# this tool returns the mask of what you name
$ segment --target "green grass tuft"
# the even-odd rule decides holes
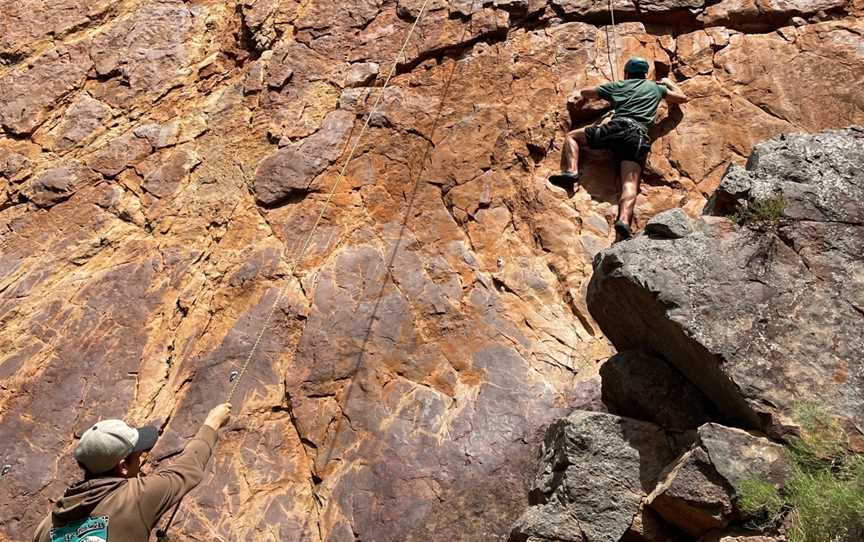
[[[780,194],[767,199],[754,201],[745,206],[741,206],[735,213],[729,216],[732,221],[739,225],[756,224],[776,224],[783,216],[786,204],[785,199]]]
[[[780,513],[784,506],[784,501],[777,488],[772,484],[756,478],[749,478],[742,481],[737,489],[739,497],[739,504],[742,511],[748,516],[759,516],[766,517],[770,519],[776,518]]]
[[[747,516],[768,518],[770,524],[786,510],[790,511],[788,542],[864,542],[864,456],[848,452],[848,436],[838,421],[830,418],[817,406],[805,405],[796,409],[795,418],[801,426],[801,436],[791,440],[786,450],[792,463],[792,473],[781,492],[769,483],[758,479],[745,479],[737,488],[740,508]]]
[[[828,470],[809,472],[797,468],[785,487],[789,505],[792,509],[792,526],[788,535],[789,542],[859,542],[864,539],[864,489],[861,479],[855,480]]]
[[[842,467],[847,458],[847,447],[848,441],[845,431],[837,420],[830,418],[818,405],[808,404],[798,405],[793,414],[795,419],[801,427],[801,437],[790,439],[787,449],[793,460],[793,463],[808,472],[819,472],[823,470],[835,470]]]

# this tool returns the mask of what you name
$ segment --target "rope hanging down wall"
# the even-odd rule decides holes
[[[300,248],[295,255],[289,266],[286,281],[291,279],[300,261],[308,249],[315,233],[327,211],[338,188],[346,175],[349,166],[368,128],[373,115],[377,112],[383,97],[396,71],[399,61],[403,56],[408,45],[418,25],[425,14],[430,0],[424,0],[416,18],[411,26],[373,105],[366,117],[365,121],[346,158],[336,180],[333,184],[314,223]],[[233,399],[240,384],[254,358],[261,341],[267,330],[277,307],[281,303],[288,286],[280,288],[276,299],[269,310],[252,346],[239,371],[232,374],[231,385],[226,401],[230,403]],[[182,503],[182,499],[174,508],[164,528],[157,530],[157,540],[163,541],[168,539],[168,532]]]
[[[607,42],[607,55],[611,69],[613,82],[618,80],[616,69],[618,64],[618,59],[617,50],[618,46],[617,41],[617,30],[615,20],[615,15],[613,3],[614,0],[608,0],[608,5],[611,21],[611,26],[606,26]],[[611,41],[609,33],[611,27]]]
[[[289,278],[293,275],[299,262],[302,258],[310,245],[314,235],[329,206],[338,187],[344,179],[348,167],[356,152],[373,116],[377,111],[382,98],[395,74],[399,60],[403,55],[416,28],[423,16],[430,0],[424,0],[417,17],[414,21],[396,57],[372,108],[366,118],[360,132],[354,142],[336,180],[333,184],[311,229],[300,249],[296,254],[290,266],[287,274]],[[268,327],[276,308],[284,295],[286,288],[280,288],[279,294],[270,309],[266,318],[246,359],[234,380],[227,398],[227,402],[231,402],[256,352],[262,338]]]
[[[431,161],[432,154],[436,146],[435,140],[443,118],[445,105],[448,99],[459,65],[459,61],[454,61],[445,81],[439,100],[437,108],[427,140],[426,150],[419,162],[418,171],[413,175],[413,181],[404,208],[404,214],[400,224],[400,229],[389,255],[385,262],[385,276],[381,283],[378,294],[374,297],[375,301],[367,324],[363,342],[359,349],[357,359],[348,379],[349,383],[344,389],[340,403],[344,405],[349,404],[355,385],[355,379],[362,367],[367,344],[373,334],[373,326],[378,317],[378,311],[387,286],[392,277],[392,271],[395,260],[400,250],[403,237],[408,227],[408,223],[413,211],[415,202],[427,163]],[[345,417],[341,417],[336,425],[332,441],[338,443],[340,434],[343,429]],[[465,25],[457,42],[464,43],[472,27],[470,19]],[[326,466],[330,462],[334,448],[332,445],[324,455],[322,463]],[[300,532],[301,537],[305,536],[309,523],[309,515],[306,520]],[[469,19],[473,16],[478,0],[473,0],[469,12]]]
[[[382,99],[392,79],[410,41],[427,10],[430,0],[424,0],[417,15],[408,32],[372,107],[367,115],[360,131],[353,143],[336,180],[333,184],[314,223],[300,248],[291,262],[287,275],[289,281],[309,247],[316,231],[320,224],[338,188],[345,177],[348,168],[370,124],[372,117],[377,113]],[[227,397],[227,402],[231,402],[250,365],[254,358],[261,341],[269,326],[276,309],[281,302],[287,288],[279,288],[279,294],[271,306],[251,348],[239,371],[233,371],[230,379],[232,384]],[[608,0],[611,23],[612,40],[608,38],[609,29],[607,26],[607,52],[611,52],[610,64],[612,68],[613,80],[617,80],[616,68],[617,64],[617,36],[613,0]],[[420,163],[420,171],[415,179],[402,229],[407,225],[408,214],[421,179],[423,167],[430,156],[434,143],[430,142],[429,147]],[[437,129],[440,121],[444,103],[449,92],[456,70],[455,64],[446,82],[432,130],[433,137]],[[158,540],[167,540],[167,533],[181,505],[178,501],[164,529],[157,531]],[[460,42],[467,33],[469,25],[465,25]],[[398,250],[398,242],[393,252],[393,258]],[[473,12],[475,0],[471,7]]]

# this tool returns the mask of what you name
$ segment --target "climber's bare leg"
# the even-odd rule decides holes
[[[566,136],[561,156],[561,172],[550,176],[549,181],[554,185],[566,190],[568,194],[572,196],[576,184],[579,180],[581,176],[579,169],[579,151],[580,145],[587,145],[587,139],[584,130],[580,129],[569,132]]]
[[[579,153],[580,145],[587,146],[587,138],[583,129],[578,129],[568,133],[565,139],[561,157],[561,172],[579,173]]]
[[[618,219],[617,217],[616,228],[619,239],[629,237],[632,226],[634,210],[639,190],[642,169],[640,165],[636,162],[626,160],[621,162],[620,171],[622,187],[619,202]],[[622,223],[626,225],[626,229],[619,227],[618,223]]]

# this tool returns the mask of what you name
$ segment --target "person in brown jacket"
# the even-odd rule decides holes
[[[212,409],[201,428],[175,460],[146,476],[140,473],[141,454],[153,448],[158,434],[154,427],[133,428],[120,420],[104,420],[95,424],[84,433],[75,449],[74,456],[84,471],[84,480],[69,487],[37,529],[33,542],[148,542],[151,530],[159,523],[160,518],[201,482],[217,438],[217,431],[229,420],[231,405],[226,403]]]

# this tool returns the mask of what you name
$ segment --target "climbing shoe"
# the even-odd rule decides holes
[[[630,226],[620,220],[619,220],[614,223],[614,228],[616,232],[616,242],[626,240],[632,238],[632,232]]]
[[[581,173],[569,171],[564,171],[559,174],[553,175],[549,177],[550,183],[561,188],[565,189],[568,193],[573,191],[576,183],[581,179]]]

